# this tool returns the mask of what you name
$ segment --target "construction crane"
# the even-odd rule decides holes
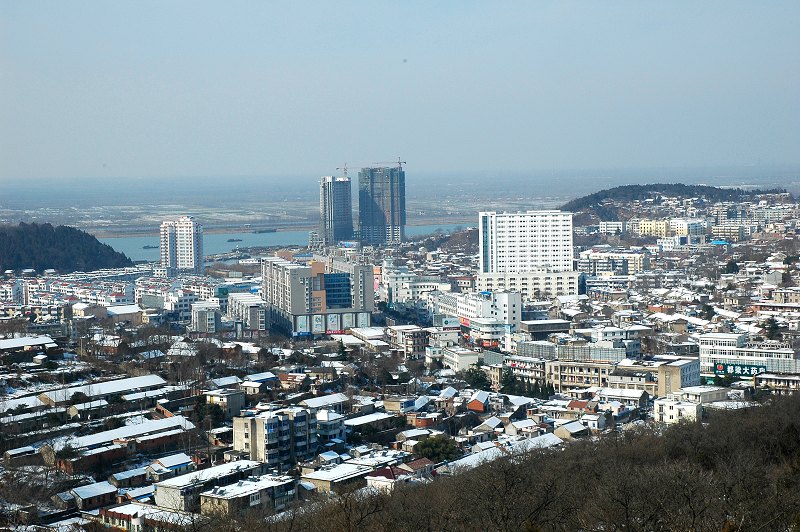
[[[376,165],[397,165],[402,171],[402,165],[407,164],[404,160],[403,162],[399,156],[397,161],[383,162],[379,162],[368,164],[349,166],[345,162],[342,167],[337,167],[336,170],[341,170],[344,177],[348,177],[347,169],[356,169],[367,168],[372,167]]]
[[[337,167],[336,170],[341,170],[343,173],[343,177],[348,177],[347,170],[348,170],[348,166],[347,163],[344,163],[342,167]]]
[[[400,156],[399,158],[398,156],[397,161],[383,162],[378,162],[374,164],[388,164],[386,165],[392,164],[396,164],[402,171],[402,165],[404,164],[408,164],[404,161],[401,161],[401,160]]]

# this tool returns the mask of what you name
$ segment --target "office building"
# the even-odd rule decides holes
[[[299,264],[276,257],[265,258],[262,262],[263,297],[267,304],[270,326],[295,336],[306,336],[332,334],[339,334],[354,327],[370,327],[371,313],[374,309],[374,284],[372,267],[315,255],[315,259],[306,264]]]
[[[352,240],[353,232],[351,181],[347,176],[340,177],[324,176],[320,182],[320,228],[319,235],[324,246],[336,245],[340,241]]]
[[[161,266],[167,270],[167,274],[171,276],[179,272],[190,272],[198,274],[203,274],[203,230],[202,225],[198,223],[190,216],[183,216],[176,220],[167,220],[162,223],[160,229],[160,248]]]
[[[364,244],[371,245],[396,244],[403,241],[406,221],[405,192],[405,173],[401,166],[389,168],[383,167],[362,168],[359,173],[359,231],[361,240]]]

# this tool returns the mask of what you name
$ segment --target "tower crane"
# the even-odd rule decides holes
[[[348,169],[355,169],[366,168],[371,167],[377,165],[396,165],[402,170],[402,165],[407,164],[404,160],[403,162],[399,156],[396,161],[381,162],[377,162],[369,164],[356,165],[350,166],[345,162],[342,167],[337,167],[336,170],[342,171],[344,177],[348,177]]]

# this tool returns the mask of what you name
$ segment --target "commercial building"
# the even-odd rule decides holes
[[[474,293],[431,292],[427,297],[427,304],[431,314],[455,317],[461,319],[492,319],[504,324],[516,326],[520,323],[522,312],[522,294],[517,292],[497,290]]]
[[[796,374],[800,373],[800,363],[794,350],[787,345],[774,342],[749,342],[747,334],[723,333],[710,333],[699,336],[700,370],[703,381],[713,382],[715,376],[726,376],[752,378],[761,373],[779,373]]]
[[[168,275],[174,275],[180,271],[203,274],[203,226],[189,216],[183,216],[175,220],[167,220],[162,223],[160,229],[160,248],[161,266],[167,269]]]
[[[353,236],[351,181],[348,177],[323,176],[320,182],[320,225],[319,236],[322,240],[322,245],[327,246],[335,245],[341,241],[351,240]]]
[[[504,290],[521,292],[525,298],[538,298],[577,294],[580,274],[573,271],[573,252],[572,213],[559,211],[529,211],[516,213],[480,212],[479,217],[479,266],[476,286],[480,291]]]
[[[270,326],[283,330],[294,336],[306,336],[332,334],[339,334],[354,327],[369,327],[371,323],[371,313],[374,309],[373,267],[318,256],[307,264],[293,263],[277,257],[270,257],[262,260],[263,296],[268,308]]]
[[[395,167],[372,167],[362,168],[359,173],[359,231],[361,240],[364,244],[371,245],[396,244],[403,241],[405,232],[406,216],[405,193],[405,173],[401,166]]]

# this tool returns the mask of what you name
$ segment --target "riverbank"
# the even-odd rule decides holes
[[[275,232],[263,233],[256,233],[254,228],[248,228],[246,232],[210,232],[204,233],[203,242],[204,255],[214,255],[231,252],[237,249],[255,247],[296,246],[306,246],[308,242],[308,230],[291,230],[287,228]],[[159,235],[155,233],[140,235],[123,235],[117,234],[113,237],[98,237],[100,241],[111,246],[115,250],[123,253],[134,261],[158,261],[160,256],[159,245]],[[449,223],[406,226],[406,234],[408,238],[412,238],[434,233],[438,231],[451,232],[459,228],[466,228],[468,224]]]
[[[306,232],[317,229],[318,225],[310,224],[288,225],[275,224],[270,226],[258,225],[204,226],[203,230],[205,235],[226,234],[270,234],[274,232],[264,233],[257,233],[261,231],[275,229],[274,233],[287,232],[296,232],[301,231]],[[81,228],[83,230],[99,239],[131,238],[136,237],[159,237],[159,227],[144,229],[140,227],[133,227],[127,228],[123,226],[111,229],[93,228]],[[440,225],[446,226],[461,225],[467,227],[477,223],[475,218],[461,217],[463,218],[441,218],[419,219],[406,225],[406,227],[416,227]]]

